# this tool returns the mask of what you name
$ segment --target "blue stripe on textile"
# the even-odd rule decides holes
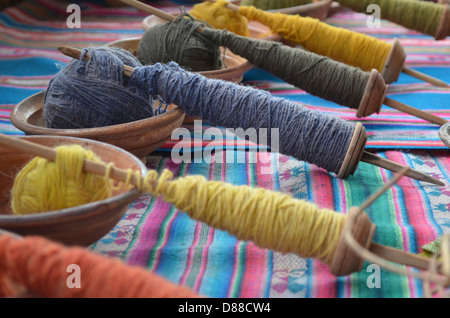
[[[42,89],[34,89],[20,88],[1,86],[0,84],[0,105],[3,104],[17,104],[28,97],[32,95],[42,91]]]
[[[0,60],[0,74],[4,76],[22,76],[26,77],[39,76],[47,76],[56,74],[65,64],[59,61],[44,57],[33,57],[29,58],[12,59],[4,60]]]
[[[219,230],[215,230],[213,241],[209,249],[207,267],[199,291],[200,294],[212,297],[224,298],[227,297],[230,286],[231,279],[234,271],[235,255],[235,247],[238,242],[236,238],[232,236],[225,231]]]
[[[419,67],[411,65],[410,68],[441,80],[447,83],[450,83],[450,68],[447,66],[435,67],[427,66],[423,66]],[[425,83],[424,81],[409,75],[402,72],[399,77],[398,81],[396,83],[406,84],[417,83]]]
[[[450,106],[450,94],[447,92],[414,92],[414,94],[406,92],[404,93],[388,94],[388,98],[389,97],[403,103],[408,105],[419,109],[430,110],[448,110]]]
[[[155,270],[155,272],[178,284],[186,268],[189,251],[189,245],[193,242],[196,222],[189,218],[187,214],[178,212],[178,214],[173,221],[167,234],[168,238],[166,245],[160,251],[158,266]],[[166,218],[171,218],[173,214],[169,213]],[[176,213],[174,208],[172,211]],[[184,244],[180,244],[180,242],[184,242]]]

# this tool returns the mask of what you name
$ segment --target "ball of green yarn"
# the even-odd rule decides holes
[[[254,6],[257,8],[264,10],[271,10],[284,8],[302,5],[307,4],[313,2],[312,0],[242,0],[241,3],[242,6]]]
[[[201,24],[197,22],[187,24],[192,18],[183,16],[179,16],[172,22],[157,25],[147,30],[138,44],[137,57],[142,64],[147,65],[158,63],[166,63],[174,61],[184,69],[195,72],[208,71],[220,69],[222,65],[219,47],[200,33],[194,30]]]

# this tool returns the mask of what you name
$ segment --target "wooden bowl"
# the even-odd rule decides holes
[[[45,91],[34,94],[21,102],[13,109],[10,119],[14,126],[23,131],[27,135],[41,135],[70,136],[97,140],[111,144],[126,150],[130,152],[139,158],[143,158],[163,145],[170,137],[174,129],[180,127],[183,122],[185,115],[185,111],[175,105],[169,105],[167,112],[160,115],[140,120],[122,124],[102,127],[81,129],[55,129],[45,127],[43,116],[43,103]]]
[[[252,64],[245,59],[239,56],[234,54],[228,50],[226,50],[224,56],[225,66],[218,70],[202,71],[197,73],[201,74],[206,77],[220,79],[233,82],[240,83],[242,80],[245,72],[252,68]],[[106,46],[111,47],[121,48],[128,51],[132,52],[136,57],[139,43],[142,38],[129,38],[115,41],[107,44]],[[224,53],[224,49],[220,48],[222,54]],[[161,23],[165,22],[164,20],[160,19]]]
[[[142,194],[137,188],[126,191],[117,191],[111,198],[71,208],[35,214],[23,215],[14,215],[11,210],[10,203],[10,193],[15,177],[20,169],[35,156],[0,146],[0,183],[1,187],[0,204],[0,229],[15,233],[22,236],[37,235],[69,245],[87,246],[94,243],[110,231],[119,222],[131,203]],[[78,144],[93,151],[105,162],[113,162],[117,168],[139,170],[143,176],[147,171],[146,167],[138,158],[126,151],[112,145],[92,140],[71,137],[55,136],[20,136],[26,140],[52,147],[63,144]]]

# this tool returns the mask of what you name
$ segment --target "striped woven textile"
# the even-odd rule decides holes
[[[214,229],[194,220],[158,198],[145,194],[131,205],[122,219],[111,232],[90,247],[94,251],[121,259],[128,263],[145,267],[172,281],[189,287],[203,295],[212,297],[357,298],[422,297],[424,292],[421,281],[381,269],[377,287],[370,284],[374,267],[366,261],[361,272],[344,277],[336,277],[330,274],[328,267],[313,259],[304,259],[297,256],[259,248],[251,242],[240,241],[223,231]],[[82,22],[82,29],[68,29],[66,23],[68,2],[53,0],[27,0],[0,12],[0,132],[11,135],[24,134],[10,123],[10,114],[15,105],[30,95],[45,89],[51,77],[70,60],[54,49],[62,45],[81,47],[104,44],[120,39],[139,36],[143,33],[141,22],[148,15],[129,7],[110,7],[103,1],[80,1]],[[280,154],[267,152],[267,148],[233,138],[217,143],[233,154],[234,162],[225,161],[225,152],[208,153],[203,149],[212,143],[196,132],[192,123],[186,126],[192,133],[192,152],[203,152],[203,162],[175,164],[169,152],[178,140],[170,141],[146,159],[148,167],[160,171],[169,169],[177,176],[200,174],[211,180],[222,180],[234,184],[261,187],[288,194],[346,214],[350,207],[359,205],[393,176],[392,172],[361,162],[354,175],[345,180],[339,179],[320,168]],[[450,184],[450,159],[448,151],[437,135],[438,127],[384,106],[379,115],[357,120],[354,111],[317,98],[287,84],[259,69],[252,69],[245,74],[242,85],[252,85],[306,106],[353,121],[362,121],[369,136],[367,148],[378,155],[425,172]],[[408,178],[403,178],[365,211],[377,226],[374,242],[416,253],[422,252],[420,247],[450,231],[449,186],[438,187]],[[370,29],[366,25],[367,16],[343,10],[325,21],[331,24],[370,34],[388,41],[398,37],[408,53],[406,64],[450,83],[450,39],[438,41],[383,20],[381,29]],[[450,92],[402,74],[398,82],[391,85],[389,96],[419,108],[427,109],[450,120]],[[151,4],[169,12],[176,13],[180,2],[159,1]],[[203,123],[202,132],[210,127]]]

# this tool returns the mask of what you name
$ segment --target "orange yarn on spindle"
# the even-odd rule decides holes
[[[67,247],[41,237],[28,237],[21,239],[16,239],[8,235],[0,235],[0,296],[4,297],[13,296],[18,292],[17,286],[21,286],[38,297],[57,298],[196,298],[200,297],[197,293],[185,287],[177,285],[141,267],[127,265],[118,259],[109,258],[80,247]],[[72,264],[79,265],[81,288],[69,288],[66,283],[71,271],[67,272],[67,267]]]

